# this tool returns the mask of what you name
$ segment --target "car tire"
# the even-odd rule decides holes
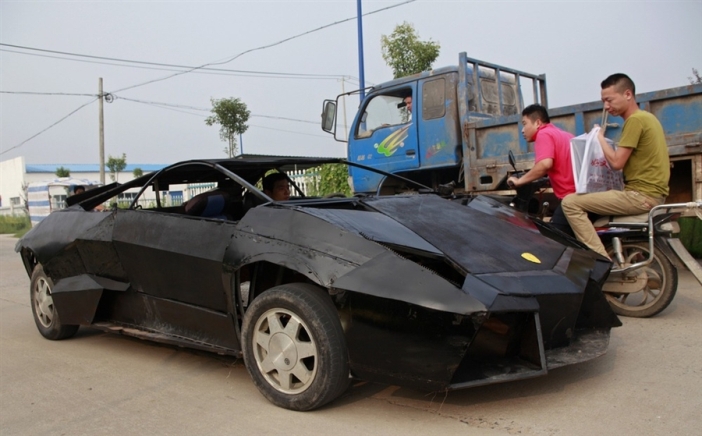
[[[349,384],[349,369],[345,337],[337,311],[328,294],[318,287],[310,284],[295,283],[274,287],[258,296],[248,308],[243,321],[242,338],[244,361],[254,383],[262,394],[275,405],[288,409],[302,411],[315,409],[335,399],[345,391]]]
[[[79,328],[77,325],[63,325],[60,320],[60,317],[53,302],[51,292],[54,285],[52,280],[45,274],[42,265],[37,265],[34,270],[31,278],[30,291],[30,301],[36,326],[43,337],[52,340],[59,340],[69,338],[75,335]]]

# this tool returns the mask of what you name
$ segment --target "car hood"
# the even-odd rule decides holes
[[[378,243],[406,248],[432,256],[443,255],[468,273],[477,274],[552,270],[564,252],[566,247],[540,234],[534,225],[521,214],[506,206],[496,203],[484,203],[482,208],[469,207],[431,195],[414,195],[402,197],[375,197],[360,201],[375,212],[333,209],[304,208],[305,212]]]

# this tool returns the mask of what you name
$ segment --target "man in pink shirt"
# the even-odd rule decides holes
[[[521,178],[511,177],[506,182],[515,187],[523,186],[548,174],[555,196],[559,199],[563,199],[566,195],[576,192],[571,160],[570,141],[573,135],[552,125],[546,108],[540,105],[534,104],[525,108],[522,112],[522,134],[528,142],[534,142],[535,156],[535,165],[525,174]],[[555,210],[550,223],[560,230],[572,235],[573,234],[559,204]]]

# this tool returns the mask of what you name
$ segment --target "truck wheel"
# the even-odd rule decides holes
[[[329,296],[316,286],[298,283],[278,286],[263,293],[254,300],[245,314],[242,331],[242,345],[245,364],[257,388],[273,404],[287,409],[303,411],[317,408],[333,400],[347,389],[349,382],[349,369],[345,339],[337,311]]]
[[[53,286],[52,280],[45,274],[41,265],[37,265],[34,270],[32,275],[30,287],[30,298],[33,315],[36,325],[41,335],[50,340],[59,340],[71,337],[77,332],[79,326],[75,325],[62,325],[59,315],[53,303],[53,299],[51,293]]]
[[[620,273],[611,273],[603,288],[606,297],[615,313],[625,316],[643,318],[653,316],[661,312],[670,304],[676,293],[678,280],[677,271],[669,260],[656,248],[652,263],[645,267],[625,274],[626,278]],[[642,261],[649,257],[649,244],[644,242],[622,242],[622,251],[626,265]],[[613,255],[612,247],[607,247],[608,254]]]

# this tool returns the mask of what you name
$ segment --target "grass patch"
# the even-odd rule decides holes
[[[31,226],[26,228],[25,228],[17,232],[13,235],[14,237],[19,238],[23,237],[30,229],[31,231]]]
[[[22,235],[31,229],[31,223],[29,217],[25,215],[18,216],[12,215],[0,215],[0,234],[13,234],[16,236],[20,233]]]
[[[695,258],[702,258],[702,221],[696,217],[685,217],[677,219],[680,226],[680,232],[679,237],[682,243],[691,255]]]

